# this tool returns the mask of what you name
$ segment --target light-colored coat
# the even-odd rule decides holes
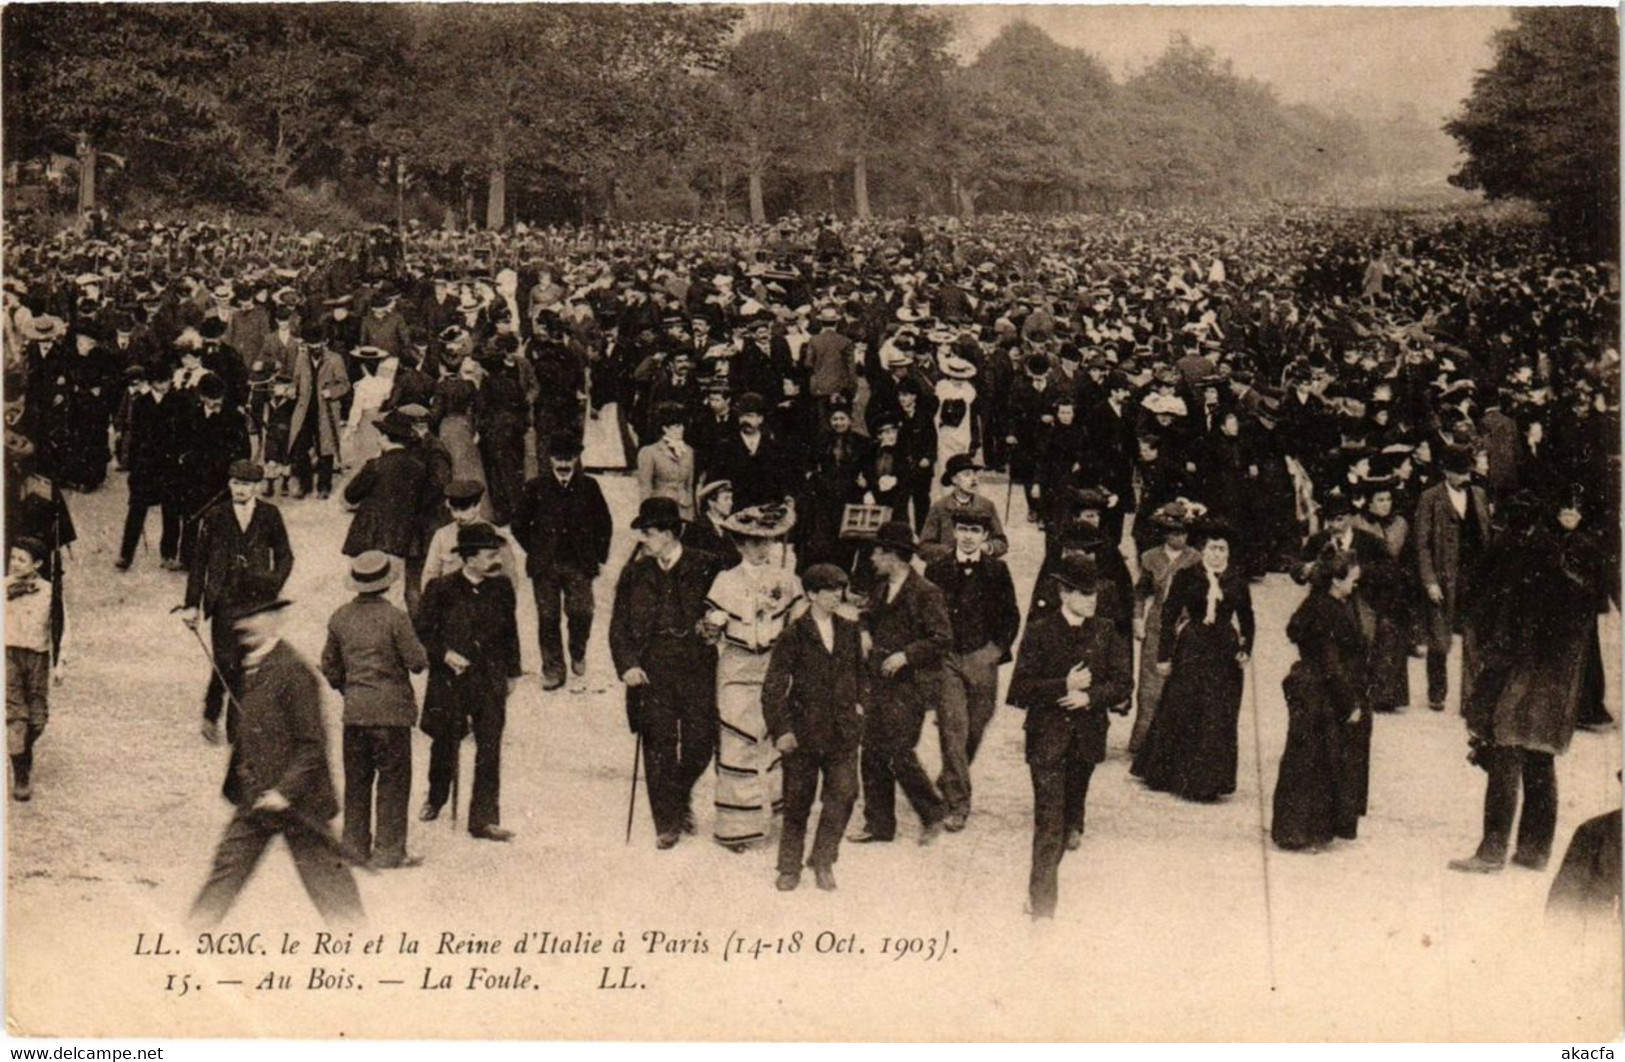
[[[317,428],[317,451],[320,456],[334,456],[338,454],[340,426],[342,422],[341,400],[351,387],[342,357],[334,351],[326,350],[319,364],[313,365],[309,356],[300,355],[295,358],[293,374],[296,388],[296,403],[290,430],[290,439],[297,439],[308,416],[315,416]]]
[[[638,452],[637,474],[640,500],[655,497],[666,497],[675,501],[685,522],[694,520],[695,451],[684,442],[674,456],[670,446],[663,440],[642,447]]]

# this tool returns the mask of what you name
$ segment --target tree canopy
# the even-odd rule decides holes
[[[1496,63],[1479,74],[1460,114],[1445,126],[1467,152],[1467,161],[1451,180],[1463,188],[1482,189],[1490,198],[1522,197],[1542,205],[1560,232],[1582,243],[1611,248],[1617,241],[1619,181],[1619,26],[1612,8],[1557,7],[1517,9],[1511,27],[1496,34]]]
[[[1089,51],[1060,44],[1028,22],[1012,21],[968,61],[955,57],[956,19],[950,9],[894,5],[804,5],[750,13],[717,5],[56,4],[13,5],[4,11],[7,161],[89,152],[114,153],[129,163],[113,198],[283,213],[312,195],[374,219],[412,211],[437,223],[449,208],[471,223],[746,212],[755,221],[788,211],[876,212],[1076,209],[1305,194],[1372,165],[1363,129],[1351,118],[1278,102],[1269,86],[1239,76],[1212,51],[1179,37],[1145,70],[1121,82]]]

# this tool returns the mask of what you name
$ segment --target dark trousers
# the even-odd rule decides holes
[[[832,866],[837,861],[839,844],[851,817],[859,786],[857,751],[820,752],[798,749],[783,756],[783,823],[778,855],[778,870],[782,873],[798,874],[803,864],[806,830],[813,803],[818,794],[820,775],[823,779],[822,806],[811,853],[805,863],[815,868]]]
[[[408,616],[415,621],[421,596],[421,585],[425,562],[425,557],[421,556],[406,556],[404,563],[405,580],[404,585],[404,598]]]
[[[326,401],[318,398],[305,419],[300,432],[290,444],[291,455],[290,470],[302,492],[309,493],[312,483],[312,451],[319,448],[319,434],[313,417],[320,415],[328,415],[324,407]],[[316,490],[320,492],[331,492],[335,458],[331,455],[318,455],[314,463]]]
[[[594,614],[593,577],[572,568],[554,565],[532,578],[538,617],[538,637],[544,681],[551,683],[562,680],[565,674],[564,640],[561,634],[561,618],[568,623],[568,647],[570,661],[584,660]]]
[[[142,536],[148,512],[155,504],[159,505],[161,512],[160,556],[162,560],[172,560],[178,556],[181,533],[182,509],[178,503],[171,501],[156,503],[147,500],[137,501],[133,493],[127,509],[120,548],[119,557],[127,562],[133,558],[136,547]]]
[[[1454,636],[1457,617],[1455,611],[1446,607],[1448,601],[1444,604],[1426,603],[1425,617],[1427,694],[1430,705],[1443,703],[1448,691],[1447,660]]]
[[[896,834],[896,790],[899,786],[925,826],[931,826],[941,821],[946,815],[944,803],[914,752],[924,720],[912,709],[907,709],[912,715],[911,733],[888,735],[902,740],[888,741],[878,746],[871,742],[864,743],[860,761],[865,828],[868,833],[890,839]]]
[[[204,719],[215,723],[220,719],[222,707],[226,702],[227,686],[222,683],[221,676],[230,684],[231,703],[227,716],[227,735],[229,740],[235,740],[237,713],[236,705],[240,700],[242,688],[241,651],[231,622],[225,618],[229,607],[224,602],[217,604],[209,622],[210,645],[214,661],[204,699]]]
[[[968,653],[951,653],[945,658],[941,702],[938,707],[938,724],[943,768],[936,782],[944,800],[952,811],[968,814],[971,809],[971,785],[970,768],[986,728],[995,714],[997,694],[1000,649],[991,643]]]
[[[1553,754],[1514,747],[1497,746],[1486,753],[1488,778],[1485,798],[1483,836],[1477,853],[1481,858],[1497,862],[1505,861],[1514,821],[1518,817],[1517,852],[1523,857],[1539,861],[1549,858],[1555,832],[1557,812],[1557,787]],[[1518,816],[1520,781],[1523,794],[1522,816]]]
[[[1069,758],[1058,764],[1029,764],[1034,797],[1034,832],[1028,900],[1034,916],[1051,917],[1056,909],[1058,893],[1058,868],[1065,851],[1065,840],[1068,830],[1082,829],[1085,803],[1095,764]]]
[[[505,721],[505,706],[488,706],[472,716],[476,749],[475,774],[468,816],[469,832],[478,832],[486,827],[500,824],[500,786],[501,742]],[[430,751],[428,804],[442,807],[449,798],[453,776],[457,772],[461,734],[454,736],[442,735],[434,737]]]
[[[308,825],[275,814],[253,813],[241,808],[229,823],[217,849],[208,879],[193,905],[190,917],[194,923],[207,926],[219,925],[252,874],[268,843],[279,833],[284,836],[305,889],[322,917],[331,924],[358,923],[364,916],[353,875],[330,843]]]
[[[380,866],[397,866],[406,856],[407,820],[411,786],[411,728],[403,726],[345,726],[343,730],[344,799],[344,842],[365,857],[369,856]],[[374,828],[374,795],[376,791],[376,833]]]
[[[930,469],[918,470],[909,483],[908,494],[912,503],[914,528],[917,535],[922,530],[931,505],[931,493],[934,480]],[[902,513],[897,513],[894,517],[901,519]]]
[[[692,788],[708,767],[716,750],[717,726],[714,702],[662,703],[646,692],[643,707],[641,731],[647,794],[657,834],[674,834],[682,831],[685,816],[689,813]],[[661,681],[657,678],[644,690],[651,690]]]

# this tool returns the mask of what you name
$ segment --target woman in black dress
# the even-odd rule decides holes
[[[1368,649],[1353,594],[1362,574],[1356,554],[1329,546],[1314,565],[1310,593],[1290,619],[1286,634],[1299,648],[1299,657],[1282,684],[1289,715],[1288,735],[1276,782],[1271,837],[1279,848],[1316,851],[1335,838],[1354,839],[1359,818],[1366,810],[1372,718],[1366,690]]]
[[[1232,531],[1221,523],[1206,526],[1201,564],[1180,571],[1173,579],[1162,613],[1157,669],[1168,677],[1159,706],[1131,771],[1154,790],[1170,792],[1189,800],[1211,802],[1235,791],[1237,760],[1237,730],[1244,675],[1254,636],[1254,617],[1246,574],[1230,564]]]

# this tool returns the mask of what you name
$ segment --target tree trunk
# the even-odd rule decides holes
[[[853,168],[853,179],[854,207],[856,216],[861,219],[869,219],[871,215],[867,179],[867,163],[866,156],[861,153],[854,157]]]
[[[80,133],[75,150],[79,160],[78,212],[82,215],[96,208],[96,188],[97,150],[91,143],[87,134]]]
[[[475,199],[473,185],[466,173],[463,179],[464,185],[464,231],[472,231],[475,227],[474,203]]]
[[[504,227],[506,202],[506,178],[504,165],[493,164],[490,172],[486,213],[486,228],[492,231],[499,231]]]
[[[762,175],[759,169],[752,169],[749,175],[749,200],[750,216],[752,224],[762,224],[766,221],[764,193]]]
[[[970,183],[961,181],[955,178],[953,182],[953,188],[960,217],[966,220],[974,219],[976,215],[976,192]]]

